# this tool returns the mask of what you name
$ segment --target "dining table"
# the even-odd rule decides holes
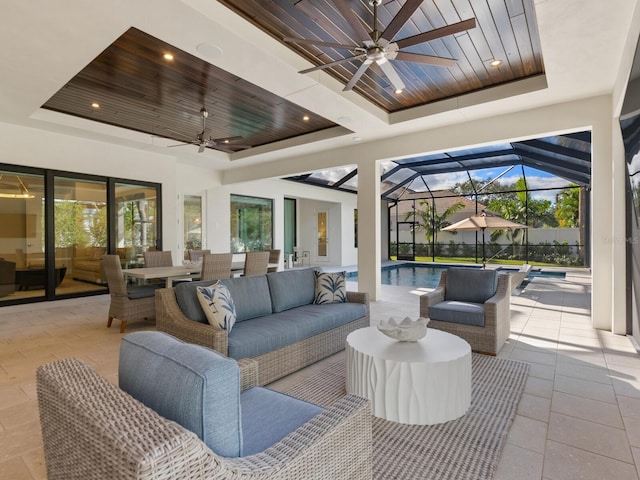
[[[129,277],[134,278],[141,282],[152,279],[156,279],[160,278],[165,279],[167,287],[171,287],[174,280],[189,280],[200,275],[202,267],[201,264],[187,264],[187,265],[155,267],[147,267],[123,269],[122,271],[125,277]]]

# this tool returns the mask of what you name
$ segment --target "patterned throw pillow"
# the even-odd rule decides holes
[[[216,328],[223,329],[230,333],[236,320],[236,311],[234,303],[228,288],[219,281],[208,287],[198,286],[196,293],[201,306],[209,323]]]
[[[347,301],[346,288],[346,272],[337,272],[327,273],[316,271],[316,286],[314,304],[343,303]]]

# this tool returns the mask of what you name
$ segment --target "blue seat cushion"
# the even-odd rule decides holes
[[[434,320],[449,322],[454,323],[484,327],[485,323],[484,312],[484,303],[465,302],[450,300],[446,300],[433,306],[429,310],[429,317]]]
[[[315,295],[315,269],[311,268],[306,269],[292,270],[270,273],[267,276],[272,302],[272,306],[273,314],[296,307],[313,303]]]
[[[127,287],[127,297],[130,299],[137,299],[142,298],[151,297],[155,296],[155,291],[159,288],[163,288],[163,284],[147,284],[149,285],[131,286]]]
[[[366,308],[363,304],[355,303],[336,303],[338,304],[306,305],[252,320],[236,323],[228,338],[228,355],[234,359],[251,358],[281,348],[348,323],[366,315]]]
[[[242,456],[248,456],[264,451],[282,439],[315,416],[323,411],[322,407],[265,388],[255,387],[245,391],[241,395],[242,427],[242,433],[244,441]]]
[[[165,418],[176,422],[194,433],[212,450],[221,456],[238,457],[242,451],[242,433],[240,407],[240,386],[239,369],[235,361],[204,347],[185,343],[165,333],[152,331],[146,331],[128,334],[122,338],[118,375],[120,388]]]
[[[445,300],[455,300],[463,302],[483,303],[494,295],[497,289],[497,274],[495,270],[490,270],[470,268],[451,268],[446,271],[445,290]]]

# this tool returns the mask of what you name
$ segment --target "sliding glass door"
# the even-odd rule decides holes
[[[108,292],[102,264],[102,257],[105,253],[120,254],[123,267],[140,265],[143,250],[161,248],[160,184],[119,180],[97,176],[7,165],[0,165],[0,306]]]
[[[33,174],[4,170],[0,170],[0,304],[19,298],[43,297],[45,293],[45,270],[44,257],[45,253],[44,230],[44,191],[45,179],[44,175]]]
[[[105,291],[106,283],[102,266],[102,257],[107,251],[107,182],[83,180],[65,177],[54,177],[54,227],[55,249],[55,295],[94,291]]]
[[[157,220],[158,194],[157,188],[138,184],[115,183],[115,228],[116,250],[124,267],[131,268],[138,266],[143,266],[143,252],[151,250],[161,249],[158,232],[159,232]]]

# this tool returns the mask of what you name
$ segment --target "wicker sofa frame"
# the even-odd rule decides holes
[[[484,312],[485,326],[468,325],[431,319],[429,323],[429,327],[449,332],[466,340],[474,351],[485,354],[496,355],[510,336],[510,298],[511,294],[510,275],[501,273],[498,277],[496,294],[484,303]],[[429,318],[430,307],[445,300],[445,290],[447,271],[443,270],[439,283],[435,290],[420,296],[420,316]]]
[[[347,395],[264,452],[247,457],[227,458],[216,455],[193,433],[159,415],[102,377],[91,367],[80,360],[71,358],[52,362],[37,368],[37,392],[48,480],[83,480],[91,478],[160,480],[201,479],[311,480],[344,478],[359,480],[372,479],[371,411],[367,400]],[[241,389],[255,386],[257,378],[257,362],[240,361]]]
[[[360,292],[347,292],[347,298],[348,302],[365,304],[366,308],[366,315],[349,323],[284,347],[252,358],[258,363],[259,376],[259,385],[265,385],[340,351],[344,349],[347,335],[357,329],[370,326],[369,294]],[[168,333],[186,342],[201,345],[215,350],[228,356],[228,340],[226,330],[218,330],[207,324],[198,323],[186,317],[178,305],[174,287],[156,290],[156,326],[158,330]]]

